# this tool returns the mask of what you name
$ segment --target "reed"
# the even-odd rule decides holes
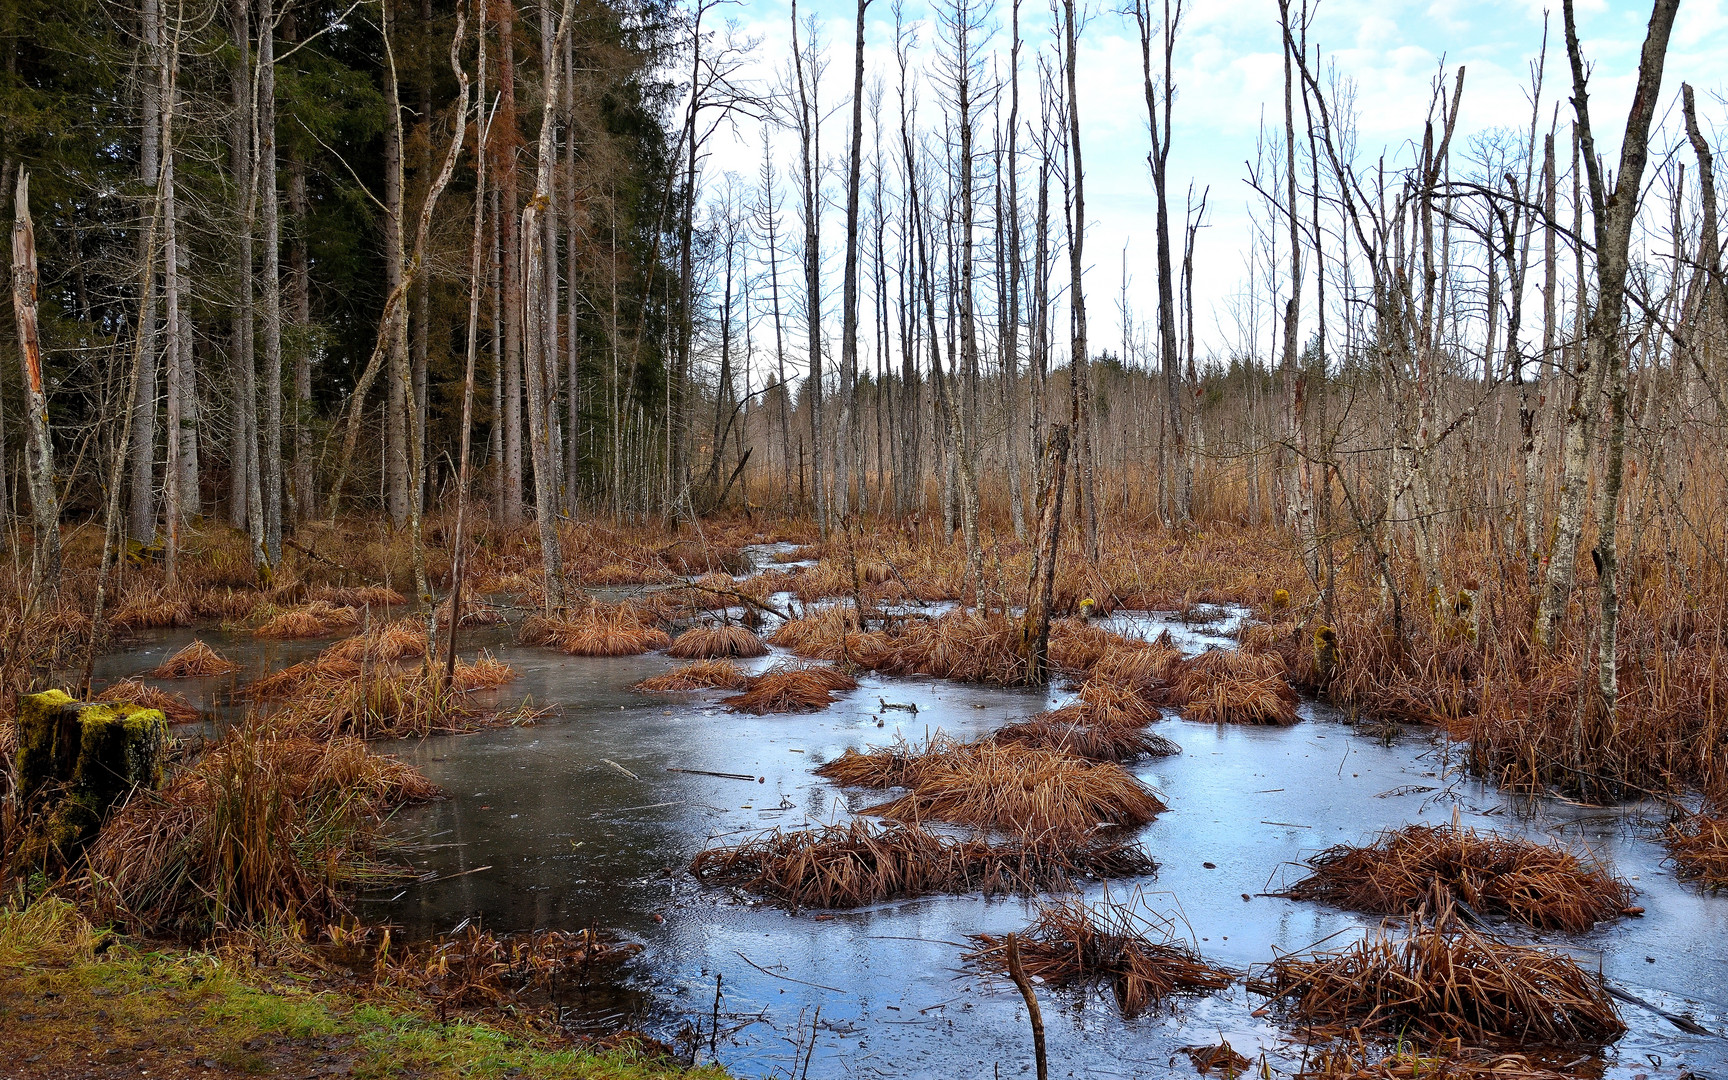
[[[708,689],[742,690],[748,683],[750,677],[735,664],[727,660],[706,660],[681,666],[663,674],[642,680],[632,686],[632,690],[648,692],[675,692]]]
[[[1384,833],[1372,845],[1335,845],[1306,861],[1310,872],[1281,895],[1375,914],[1408,915],[1422,909],[1439,910],[1453,902],[1461,902],[1479,914],[1512,919],[1536,928],[1578,933],[1621,916],[1635,896],[1630,885],[1599,864],[1556,847],[1451,825],[1433,826],[1414,824]]]
[[[745,658],[766,655],[769,651],[768,645],[754,633],[745,627],[736,625],[694,627],[680,635],[667,650],[667,655],[677,658],[690,659]]]
[[[1129,906],[1108,901],[1094,906],[1073,899],[1040,905],[1035,922],[1017,934],[1022,966],[1028,976],[1054,987],[1109,985],[1124,1018],[1132,1018],[1172,996],[1213,993],[1233,983],[1238,974],[1206,962],[1190,944],[1174,937],[1172,925],[1152,922]],[[1008,971],[1006,939],[990,934],[970,935],[975,945],[962,958],[976,966],[1005,976]]]
[[[359,663],[385,663],[426,657],[428,644],[428,627],[424,622],[413,619],[403,619],[380,624],[363,633],[332,645],[320,654],[320,659],[353,661]]]
[[[922,744],[911,744],[899,735],[890,746],[872,748],[864,753],[848,747],[840,757],[818,766],[816,773],[842,786],[870,788],[911,787],[925,771],[936,767],[950,757],[970,752],[971,744],[963,744],[938,731]]]
[[[1242,653],[1232,650],[1213,649],[1173,665],[1169,700],[1183,707],[1185,718],[1203,722],[1285,726],[1296,723],[1299,694],[1282,676],[1282,665],[1276,658]]]
[[[149,677],[163,679],[180,678],[197,678],[218,676],[240,670],[238,665],[222,657],[201,640],[195,640],[155,668],[145,674]]]
[[[1458,1037],[1475,1044],[1500,1039],[1537,1043],[1604,1045],[1625,1032],[1601,975],[1556,952],[1501,942],[1472,929],[1447,908],[1431,923],[1421,920],[1398,936],[1383,928],[1347,947],[1281,956],[1250,982],[1250,990],[1286,1001],[1294,1021],[1337,1033],[1351,1026],[1372,1034],[1437,1043]]]

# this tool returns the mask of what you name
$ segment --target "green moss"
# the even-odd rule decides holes
[[[109,810],[138,787],[156,787],[162,783],[168,728],[162,712],[128,704],[82,704],[57,689],[21,698],[18,723],[20,746],[17,758],[18,791],[26,806],[37,813],[35,821],[18,846],[18,859],[27,867],[73,861],[96,832]]]
[[[164,1060],[217,1060],[238,1070],[304,1075],[334,1055],[351,1063],[352,1076],[377,1080],[413,1076],[434,1080],[489,1080],[513,1075],[543,1080],[726,1080],[719,1068],[689,1070],[630,1049],[597,1053],[548,1042],[526,1034],[466,1021],[439,1022],[399,999],[367,1000],[323,980],[311,987],[286,969],[241,968],[217,956],[196,951],[136,950],[117,944],[95,955],[91,928],[64,903],[46,899],[22,911],[0,911],[0,1045],[36,1045],[55,1058],[42,1066],[86,1064],[85,1054],[162,1039],[150,1052],[153,1073]],[[105,1034],[93,1032],[90,1016],[100,1014]],[[51,1010],[41,1003],[56,994]]]

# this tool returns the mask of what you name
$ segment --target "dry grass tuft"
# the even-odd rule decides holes
[[[98,702],[121,702],[161,711],[170,723],[185,723],[199,720],[202,715],[185,697],[142,682],[136,679],[127,679],[110,686],[95,697]]]
[[[407,605],[407,600],[402,594],[388,587],[372,585],[368,586],[324,586],[311,590],[305,599],[313,603],[319,602],[356,608],[386,608]]]
[[[1506,917],[1540,929],[1583,932],[1598,923],[1620,917],[1635,895],[1630,885],[1596,862],[1582,860],[1562,849],[1490,833],[1485,835],[1455,826],[1409,825],[1382,835],[1372,846],[1338,845],[1306,861],[1313,872],[1290,887],[1282,895],[1375,914],[1409,915],[1425,907],[1437,911],[1451,901],[1461,901],[1479,914]]]
[[[749,680],[741,693],[721,700],[732,711],[758,714],[812,712],[826,708],[837,700],[833,694],[856,688],[857,682],[844,672],[830,666],[813,664],[809,665],[778,665]]]
[[[360,613],[354,607],[316,600],[302,607],[281,612],[268,619],[254,631],[257,636],[269,638],[292,639],[319,637],[353,629],[359,625]]]
[[[626,604],[610,607],[594,604],[565,619],[552,619],[537,615],[525,621],[519,635],[520,644],[548,646],[571,655],[597,657],[616,657],[636,655],[668,647],[671,643],[670,636],[656,626],[654,617]]]
[[[362,666],[358,661],[345,659],[328,659],[321,657],[302,662],[264,676],[239,688],[236,696],[251,700],[265,700],[283,697],[298,692],[307,683],[358,678],[363,672]]]
[[[998,616],[956,611],[934,619],[909,621],[898,633],[883,642],[882,656],[870,666],[890,675],[922,674],[957,681],[1013,686],[1025,683],[1028,669],[1020,648],[1020,627],[1018,622]]]
[[[325,921],[346,912],[346,898],[354,888],[394,878],[400,873],[379,858],[386,847],[383,814],[402,803],[436,797],[437,787],[404,762],[374,754],[356,739],[319,740],[271,735],[255,724],[242,724],[170,780],[161,791],[140,791],[107,823],[88,853],[88,891],[100,915],[146,933],[181,933],[246,922]]]
[[[962,744],[938,731],[925,744],[911,744],[899,736],[891,745],[862,752],[849,748],[839,757],[818,767],[815,773],[843,786],[882,789],[893,787],[911,787],[924,770],[933,768],[952,756],[969,752],[971,744]]]
[[[704,851],[692,862],[692,873],[707,883],[732,884],[795,906],[815,908],[849,908],[876,902],[944,892],[1027,893],[1069,887],[1074,876],[1129,877],[1153,873],[1155,866],[1138,846],[1097,838],[1075,845],[1019,841],[995,846],[979,839],[960,840],[932,833],[915,824],[855,822],[787,833],[773,831],[734,845]]]
[[[1518,1053],[1497,1049],[1465,1047],[1455,1041],[1427,1050],[1412,1049],[1406,1044],[1390,1050],[1370,1047],[1357,1033],[1338,1044],[1305,1053],[1305,1067],[1293,1075],[1295,1080],[1601,1080],[1601,1058],[1564,1049]]]
[[[741,690],[749,683],[749,676],[733,662],[721,659],[701,661],[685,665],[663,674],[642,680],[632,686],[633,690],[650,692],[688,691],[706,689],[718,689]]]
[[[1695,814],[1669,826],[1663,838],[1681,879],[1696,881],[1714,891],[1728,886],[1728,817]]]
[[[1181,748],[1171,740],[1138,727],[1087,722],[1075,707],[1069,707],[1000,728],[990,734],[989,739],[998,744],[1034,748],[1069,754],[1091,761],[1128,761],[1143,757],[1163,757],[1181,754]]]
[[[1185,718],[1203,722],[1285,726],[1296,723],[1299,695],[1282,674],[1283,665],[1277,658],[1247,654],[1232,650],[1213,649],[1183,661],[1175,668],[1171,694],[1172,702],[1182,704]]]
[[[240,670],[238,665],[222,657],[201,640],[194,641],[145,675],[155,678],[196,678],[218,676]]]
[[[768,645],[746,627],[735,625],[695,627],[680,635],[667,651],[667,655],[684,659],[746,658],[766,655],[769,651]]]
[[[861,812],[908,822],[939,821],[1037,836],[1076,837],[1089,835],[1100,826],[1128,827],[1146,824],[1166,808],[1158,796],[1118,765],[1109,762],[1093,764],[1066,753],[1007,744],[978,743],[967,752],[948,755],[916,770],[910,794]]]
[[[1094,906],[1072,900],[1041,906],[1036,921],[1017,935],[1022,964],[1027,975],[1056,987],[1108,983],[1125,1018],[1133,1018],[1171,995],[1212,993],[1234,982],[1236,973],[1209,964],[1188,944],[1174,937],[1171,926],[1154,924],[1125,905],[1108,902]],[[971,938],[978,944],[964,956],[967,961],[1001,974],[1009,972],[1005,938],[979,933]]]
[[[474,663],[470,664],[458,659],[452,673],[452,687],[458,692],[493,689],[507,684],[517,678],[517,672],[507,664],[483,650],[476,658]]]
[[[332,645],[320,654],[319,660],[345,660],[361,663],[379,663],[422,658],[427,654],[427,625],[417,620],[402,619],[375,626],[365,633]]]
[[[1383,929],[1345,948],[1282,956],[1249,986],[1262,995],[1288,1000],[1294,1020],[1336,1032],[1346,1025],[1388,1037],[1416,1039],[1431,1043],[1460,1037],[1475,1044],[1497,1039],[1601,1046],[1625,1033],[1601,974],[1589,972],[1568,956],[1535,948],[1502,943],[1469,928],[1448,909],[1431,925],[1417,918],[1415,927],[1396,938]]]

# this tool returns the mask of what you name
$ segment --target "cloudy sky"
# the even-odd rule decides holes
[[[1309,37],[1356,87],[1360,156],[1407,160],[1413,140],[1419,140],[1432,84],[1444,63],[1448,84],[1461,64],[1467,71],[1459,128],[1460,147],[1489,128],[1528,126],[1530,65],[1542,47],[1544,0],[1320,0]],[[1251,233],[1246,162],[1255,157],[1262,120],[1281,126],[1283,80],[1276,0],[1190,0],[1177,47],[1177,96],[1170,170],[1175,214],[1191,179],[1197,189],[1210,188],[1210,211],[1196,259],[1196,308],[1203,349],[1223,350],[1236,338],[1232,299],[1242,292]],[[1138,43],[1118,0],[1092,0],[1080,47],[1079,88],[1088,203],[1088,296],[1100,348],[1119,340],[1118,298],[1125,250],[1131,303],[1149,318],[1154,303],[1153,218]],[[1649,0],[1581,0],[1577,13],[1587,56],[1595,65],[1591,86],[1592,112],[1601,152],[1616,154],[1650,10]],[[1681,80],[1693,82],[1709,119],[1728,126],[1728,17],[1723,0],[1683,0],[1663,83],[1663,111],[1672,114],[1669,133],[1678,136],[1678,91]],[[759,39],[746,67],[762,86],[777,80],[789,53],[790,6],[785,0],[746,0],[716,8],[710,19],[731,19],[744,37]],[[823,98],[835,104],[848,95],[855,8],[849,0],[802,0],[798,11],[822,20],[829,62]],[[719,133],[707,169],[711,179],[732,169],[753,183],[762,152],[759,128]],[[873,0],[867,20],[867,75],[888,77],[892,108],[894,13],[890,0]],[[1571,111],[1558,5],[1551,11],[1544,127],[1558,101],[1563,130]],[[1030,87],[1033,50],[1051,47],[1049,0],[1024,0],[1023,86]],[[935,34],[929,21],[936,5],[905,0],[905,21],[918,22],[926,59]],[[1009,5],[1003,0],[984,7],[995,33],[990,46],[1007,53]],[[850,113],[842,109],[823,130],[826,147],[842,151]],[[827,227],[825,247],[840,243],[840,218]],[[925,121],[935,118],[935,92],[923,92]],[[776,155],[784,171],[795,159],[784,143]]]

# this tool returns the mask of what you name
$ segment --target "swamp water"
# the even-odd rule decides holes
[[[629,968],[635,1014],[621,1018],[667,1040],[700,1030],[700,1060],[715,1057],[741,1076],[893,1077],[1029,1076],[1033,1058],[1024,1007],[1011,983],[960,964],[968,933],[1017,931],[1035,916],[1034,899],[936,896],[841,912],[795,914],[730,889],[701,887],[686,870],[696,852],[765,830],[841,822],[882,793],[842,791],[812,772],[845,750],[943,731],[965,739],[1063,702],[1069,694],[1005,690],[871,674],[826,712],[788,716],[731,715],[714,703],[721,693],[642,695],[628,685],[677,664],[663,655],[597,660],[505,645],[505,634],[464,632],[465,643],[487,644],[521,675],[499,697],[554,709],[535,725],[374,746],[412,761],[447,791],[448,799],[401,812],[395,823],[424,879],[365,897],[356,910],[367,923],[392,922],[415,940],[477,922],[494,933],[608,927],[646,946]],[[1322,941],[1337,947],[1379,923],[1377,918],[1261,895],[1301,876],[1293,862],[1337,842],[1365,842],[1380,830],[1419,820],[1518,833],[1592,850],[1633,883],[1646,914],[1575,936],[1498,928],[1508,939],[1566,950],[1637,999],[1728,1033],[1728,900],[1679,882],[1663,861],[1657,808],[1508,797],[1465,776],[1449,748],[1422,731],[1386,736],[1354,729],[1329,707],[1307,703],[1290,729],[1216,727],[1168,719],[1154,729],[1183,746],[1181,755],[1131,765],[1171,806],[1138,836],[1161,866],[1153,878],[1109,883],[1108,895],[1178,924],[1209,960],[1240,970]],[[1194,1076],[1182,1046],[1228,1043],[1283,1074],[1300,1066],[1302,1051],[1241,985],[1122,1021],[1108,992],[1041,991],[1053,1076]],[[1604,1055],[1607,1077],[1728,1076],[1728,1039],[1688,1034],[1650,1010],[1621,1003],[1630,1032]],[[328,642],[275,643],[205,631],[197,635],[250,669],[241,678],[307,658]],[[1228,623],[1191,627],[1153,614],[1118,613],[1104,624],[1120,632],[1154,634],[1167,626],[1184,649],[1223,643]],[[97,675],[112,680],[152,667],[195,635],[179,631],[148,635],[134,650],[104,658]],[[162,683],[214,708],[236,677]],[[720,986],[718,1054],[710,1054],[717,979]],[[880,700],[918,705],[918,714],[881,710]],[[1107,887],[1091,883],[1084,899],[1102,900]],[[756,671],[779,655],[744,662]]]

